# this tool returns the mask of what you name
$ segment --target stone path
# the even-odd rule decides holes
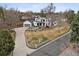
[[[32,49],[31,49],[26,46],[25,38],[24,33],[27,28],[21,27],[22,28],[17,28],[13,29],[17,32],[16,33],[15,46],[15,48],[13,52],[13,56],[26,56],[26,55],[31,53],[36,50]]]

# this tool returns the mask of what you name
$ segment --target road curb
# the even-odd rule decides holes
[[[72,30],[69,31],[66,33],[58,37],[53,40],[52,40],[47,43],[43,45],[38,48],[33,52],[31,54],[35,52],[44,47],[52,43],[53,41],[54,43],[57,39],[61,38],[66,35],[72,32],[70,31]],[[29,53],[29,55],[30,55],[30,54]]]

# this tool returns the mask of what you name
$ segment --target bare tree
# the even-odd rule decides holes
[[[5,20],[4,15],[4,9],[1,5],[0,8],[0,18],[4,20]]]
[[[42,9],[44,12],[45,13],[51,13],[55,12],[56,7],[55,7],[53,3],[50,3],[46,8]]]
[[[64,12],[63,14],[65,17],[66,18],[67,18],[68,23],[71,24],[71,23],[74,19],[75,14],[74,11],[75,10],[70,10],[72,9],[69,10]]]

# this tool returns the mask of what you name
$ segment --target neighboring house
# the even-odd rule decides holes
[[[44,18],[40,17],[36,18],[35,17],[34,26],[44,27],[49,26],[51,26],[51,20],[49,19]]]
[[[23,23],[23,27],[32,27],[32,23],[30,21],[26,21]]]
[[[50,27],[51,25],[51,19],[48,19],[40,17],[37,17],[32,20],[29,20],[28,22],[28,20],[23,23],[23,26],[26,27],[26,26],[33,27],[31,26],[38,27],[48,27],[46,26]]]

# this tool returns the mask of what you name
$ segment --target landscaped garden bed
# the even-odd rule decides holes
[[[25,31],[26,43],[28,47],[33,48],[37,48],[46,43],[52,40],[53,40],[63,34],[69,31],[69,26],[65,25],[66,26],[61,25],[63,26],[58,26],[54,28],[49,29],[51,28],[40,30],[42,31]]]

